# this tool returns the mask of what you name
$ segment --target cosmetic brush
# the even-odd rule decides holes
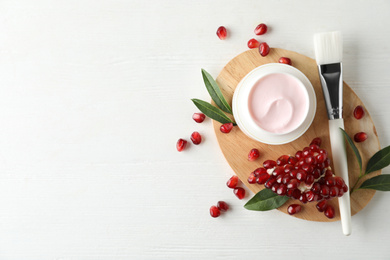
[[[339,128],[344,129],[344,123],[342,115],[343,103],[343,90],[342,67],[342,36],[340,32],[327,32],[325,33],[319,33],[314,35],[315,56],[318,67],[320,79],[329,121],[329,131],[333,162],[335,175],[342,177],[349,188],[349,184],[348,169],[345,142],[342,131]],[[351,235],[351,219],[350,196],[349,192],[345,192],[343,196],[339,198],[339,207],[343,233],[346,235]]]

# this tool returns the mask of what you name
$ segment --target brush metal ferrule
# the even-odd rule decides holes
[[[337,119],[342,118],[343,100],[343,90],[342,67],[342,62],[337,63],[318,65],[320,79],[327,110],[329,120]]]

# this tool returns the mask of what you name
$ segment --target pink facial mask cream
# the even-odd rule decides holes
[[[309,101],[308,96],[301,82],[294,77],[283,73],[273,73],[265,76],[258,80],[254,85],[248,97],[248,106],[251,116],[256,124],[265,131],[276,134],[282,134],[290,132],[300,126],[305,119],[308,112]]]

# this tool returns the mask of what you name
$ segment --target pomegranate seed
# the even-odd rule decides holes
[[[334,218],[335,216],[335,212],[333,207],[329,205],[328,204],[324,211],[325,216],[330,219]]]
[[[256,181],[258,184],[264,184],[269,178],[270,177],[268,173],[261,173],[258,177]]]
[[[321,188],[320,193],[323,197],[327,197],[329,194],[329,187],[325,185],[322,185]]]
[[[262,35],[266,33],[268,28],[267,29],[267,25],[263,23],[260,24],[255,28],[254,33],[257,35]]]
[[[305,194],[302,193],[299,198],[300,201],[305,204],[306,202],[307,204],[307,199]]]
[[[176,147],[179,152],[183,151],[185,148],[187,144],[187,141],[183,139],[179,139],[177,142]]]
[[[364,132],[358,132],[360,133],[355,134],[354,138],[355,142],[361,142],[365,141],[368,137],[368,135]]]
[[[293,179],[287,184],[287,188],[290,189],[294,189],[298,187],[299,185],[299,181],[297,179]]]
[[[291,64],[291,59],[286,57],[281,57],[278,62],[284,64],[291,65],[292,63]]]
[[[257,178],[253,172],[249,175],[248,179],[248,183],[252,184],[256,183]]]
[[[260,43],[255,39],[253,38],[249,40],[247,44],[248,48],[252,49],[255,48],[259,47]]]
[[[269,189],[276,183],[276,177],[274,177],[273,175],[269,177],[265,183],[264,186]]]
[[[191,135],[191,141],[196,145],[200,144],[201,142],[201,135],[197,132],[193,132]]]
[[[229,208],[229,206],[226,202],[222,201],[218,201],[217,206],[218,209],[224,212],[226,212]]]
[[[257,178],[260,174],[264,173],[268,174],[266,169],[261,167],[259,168],[257,168],[254,172],[254,173]]]
[[[223,133],[227,133],[231,132],[231,131],[233,127],[233,123],[224,123],[226,124],[222,124],[220,128],[220,131]]]
[[[297,151],[295,155],[295,158],[299,160],[302,158],[303,158],[303,152],[301,151]]]
[[[337,197],[339,193],[339,188],[337,186],[333,186],[330,188],[329,195],[332,197]]]
[[[284,175],[278,175],[276,178],[276,182],[280,184],[282,183],[282,178],[283,180]]]
[[[228,187],[233,189],[236,188],[237,185],[239,180],[237,176],[235,175],[233,176],[227,181],[227,185]]]
[[[287,164],[288,163],[288,159],[291,158],[287,155],[283,155],[279,157],[276,162],[278,166],[283,166]]]
[[[318,194],[319,193],[321,189],[321,185],[318,183],[314,183],[311,189],[312,191]]]
[[[271,169],[275,167],[276,166],[276,162],[272,160],[267,160],[263,162],[263,167],[267,169]]]
[[[279,188],[280,185],[278,183],[274,183],[276,184],[272,185],[271,190],[275,193],[276,193],[278,188]]]
[[[194,121],[198,123],[202,123],[205,119],[205,114],[201,113],[194,113],[192,117]]]
[[[315,138],[311,141],[310,145],[315,144],[318,146],[321,146],[322,141],[321,138],[317,137]]]
[[[292,204],[288,206],[287,211],[290,215],[293,215],[299,212],[300,212],[302,207],[298,204]]]
[[[306,198],[308,202],[314,201],[315,199],[315,195],[316,195],[313,191],[309,191],[305,193]]]
[[[277,190],[276,192],[277,194],[282,196],[286,195],[287,189],[286,185],[284,184],[280,184],[280,185]]]
[[[216,218],[220,216],[220,208],[219,210],[217,206],[211,206],[210,209],[210,215],[214,218]]]
[[[242,199],[245,197],[245,189],[244,189],[240,187],[236,188],[233,190],[234,194],[238,197],[237,198],[241,200]]]
[[[288,173],[286,174],[285,174],[282,180],[283,185],[284,184],[288,184],[292,178]]]
[[[309,175],[306,177],[305,184],[310,185],[312,185],[313,184],[315,179],[313,175]]]
[[[262,42],[259,46],[259,51],[260,55],[264,57],[268,55],[270,51],[270,47],[269,46],[266,42]]]
[[[363,107],[359,105],[360,106],[357,106],[354,110],[353,114],[355,118],[359,120],[360,119],[364,116],[365,113]]]
[[[325,209],[327,205],[327,201],[325,200],[321,200],[323,201],[318,202],[316,206],[316,207],[319,212],[323,212]]]
[[[217,32],[216,33],[219,38],[219,39],[223,40],[226,39],[227,35],[227,31],[225,27],[224,26],[220,26],[217,30]]]
[[[296,176],[299,181],[305,181],[307,176],[305,172],[301,170],[298,170],[297,175],[298,176]]]
[[[253,161],[257,159],[258,158],[260,154],[258,150],[259,149],[252,149],[248,155],[248,159],[249,161]]]
[[[284,174],[284,168],[280,167],[275,167],[273,173],[273,175],[278,176]]]
[[[296,158],[292,156],[290,156],[288,160],[288,165],[289,163],[292,168],[291,164],[292,165],[293,165],[297,163],[298,162],[297,158]]]
[[[292,196],[291,197],[295,199],[299,199],[301,195],[302,195],[300,190],[298,189],[294,189],[292,193]]]

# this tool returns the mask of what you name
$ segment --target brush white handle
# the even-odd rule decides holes
[[[347,160],[345,142],[344,137],[340,129],[340,128],[344,129],[344,122],[342,118],[340,119],[329,120],[329,131],[330,135],[331,147],[333,158],[334,171],[335,175],[342,177],[344,180],[346,185],[349,187],[349,181]],[[339,207],[342,226],[343,231],[344,235],[351,235],[351,218],[350,195],[348,190],[343,196],[339,198]]]

